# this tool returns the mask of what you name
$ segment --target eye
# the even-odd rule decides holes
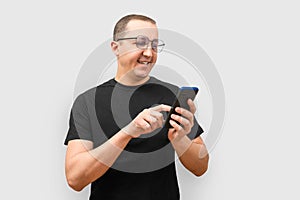
[[[147,45],[148,43],[148,42],[147,38],[143,37],[138,37],[140,38],[137,38],[136,44],[141,47],[143,47]]]
[[[158,40],[156,39],[152,41],[152,47],[153,49],[157,49],[158,45]]]

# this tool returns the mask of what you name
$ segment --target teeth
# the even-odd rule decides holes
[[[148,62],[143,62],[139,61],[139,63],[147,65],[150,63]]]

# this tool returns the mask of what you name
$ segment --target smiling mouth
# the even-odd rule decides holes
[[[150,64],[152,62],[148,62],[144,61],[143,62],[138,60],[138,63],[146,65]]]

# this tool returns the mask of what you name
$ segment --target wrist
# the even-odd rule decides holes
[[[123,134],[124,137],[130,140],[134,138],[140,137],[135,135],[131,133],[129,133],[131,132],[127,130],[125,126],[124,128],[120,130],[120,133]]]
[[[188,150],[192,143],[192,142],[186,135],[182,137],[177,137],[172,140],[171,142],[179,157],[183,154]]]

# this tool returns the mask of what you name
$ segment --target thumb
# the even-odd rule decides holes
[[[174,139],[174,134],[176,130],[174,128],[170,128],[168,132],[168,137],[170,141]]]

